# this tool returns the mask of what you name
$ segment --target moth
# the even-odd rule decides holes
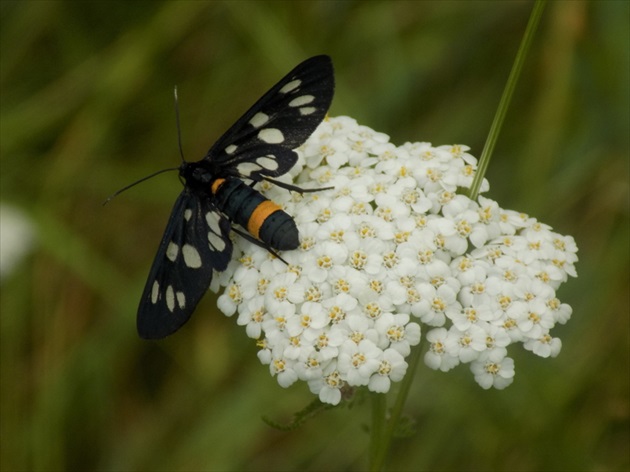
[[[233,246],[229,236],[231,231],[272,252],[296,249],[299,245],[299,233],[293,219],[276,204],[254,189],[256,183],[266,180],[286,189],[301,192],[314,191],[274,180],[289,171],[297,161],[295,149],[306,141],[325,117],[332,101],[334,90],[334,75],[331,57],[320,55],[308,59],[298,65],[268,91],[218,139],[201,160],[194,162],[183,161],[179,168],[179,175],[185,186],[174,205],[143,291],[137,314],[137,327],[140,338],[159,339],[172,334],[188,321],[200,300],[210,285],[214,271],[224,271],[231,259]]]

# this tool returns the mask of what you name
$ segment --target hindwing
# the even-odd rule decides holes
[[[209,287],[212,279],[213,270],[222,271],[228,266],[232,253],[232,244],[228,236],[230,231],[230,222],[217,211],[209,199],[185,188],[176,201],[144,289],[138,310],[137,325],[139,335],[146,339],[162,338],[176,331],[189,319],[196,306]]]

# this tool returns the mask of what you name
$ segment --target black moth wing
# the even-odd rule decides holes
[[[332,62],[329,56],[322,55],[309,58],[298,65],[267,92],[213,145],[204,158],[212,163],[220,172],[222,177],[231,176],[260,181],[262,176],[275,177],[288,172],[297,161],[297,154],[292,150],[303,144],[314,131],[324,118],[330,106],[334,91],[334,78]]]
[[[212,279],[213,270],[224,271],[232,256],[232,244],[228,236],[230,231],[230,222],[215,209],[213,204],[207,197],[198,194],[189,188],[185,188],[178,198],[174,206],[147,280],[138,309],[137,324],[138,334],[145,339],[157,339],[165,337],[174,332],[187,322],[199,301],[208,289]]]

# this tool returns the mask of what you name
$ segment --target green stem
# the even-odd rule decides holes
[[[420,345],[416,345],[412,350],[409,360],[409,365],[406,374],[401,383],[400,389],[390,415],[385,431],[383,433],[382,428],[378,431],[372,430],[371,444],[373,449],[371,454],[370,469],[371,472],[379,472],[383,470],[391,444],[393,438],[397,427],[413,381],[421,355]],[[373,402],[382,402],[384,406],[385,399],[384,395],[373,394]],[[376,407],[373,407],[373,414],[376,414]],[[373,417],[373,426],[376,422]],[[379,410],[379,415],[384,416]],[[378,397],[383,397],[381,401]]]
[[[523,38],[496,113],[479,161],[479,165],[472,184],[468,194],[472,200],[476,200],[479,194],[480,188],[487,169],[508,108],[526,57],[534,36],[547,0],[537,0],[534,6]]]
[[[371,435],[370,442],[370,464],[374,464],[379,453],[386,422],[386,395],[380,394],[371,394],[372,408],[372,426],[370,431]]]

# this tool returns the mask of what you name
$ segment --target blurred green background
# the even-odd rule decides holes
[[[134,330],[136,305],[171,207],[182,186],[174,174],[158,177],[101,206],[107,195],[144,175],[179,163],[172,93],[175,83],[179,88],[183,142],[187,160],[198,160],[221,133],[266,90],[299,61],[321,52],[333,56],[337,85],[331,115],[348,115],[392,137],[392,142],[429,141],[435,145],[462,143],[479,156],[531,10],[531,2],[248,2],[156,1],[40,2],[1,2],[1,200],[23,209],[36,223],[39,244],[1,285],[1,467],[3,471],[120,470],[364,470],[367,464],[369,404],[330,410],[290,433],[273,430],[260,419],[263,414],[283,422],[313,399],[304,384],[282,390],[257,359],[255,345],[234,321],[217,312],[215,295],[206,296],[189,325],[161,343],[141,341]],[[629,468],[628,180],[629,148],[629,2],[556,1],[548,4],[490,166],[491,197],[504,207],[524,211],[576,239],[580,250],[579,277],[562,287],[558,297],[575,308],[572,320],[552,332],[563,340],[563,350],[557,359],[541,359],[513,345],[517,371],[515,383],[504,391],[482,391],[464,365],[445,375],[420,365],[406,411],[417,421],[417,433],[395,442],[389,470],[625,470]]]

